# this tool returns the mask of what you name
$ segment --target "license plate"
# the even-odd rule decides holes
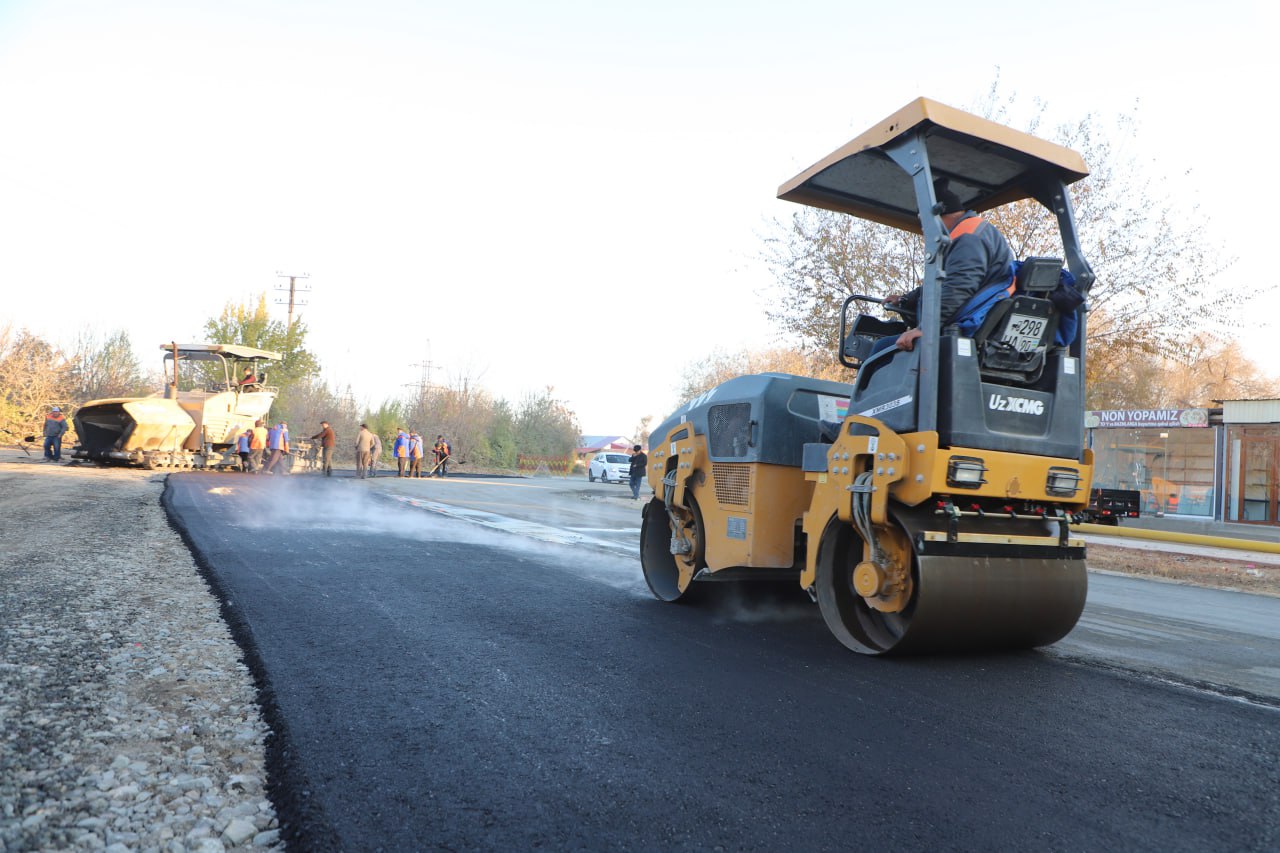
[[[1020,352],[1028,352],[1034,350],[1039,345],[1048,322],[1046,318],[1017,314],[1011,314],[1005,328],[1002,341]]]

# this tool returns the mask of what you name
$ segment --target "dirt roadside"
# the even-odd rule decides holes
[[[1146,550],[1140,547],[1123,547],[1095,544],[1088,544],[1087,561],[1089,568],[1212,588],[1233,590],[1259,594],[1280,595],[1280,566],[1243,560]]]

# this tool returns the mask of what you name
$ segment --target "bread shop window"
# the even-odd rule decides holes
[[[1209,429],[1209,409],[1182,409],[1178,410],[1115,410],[1086,412],[1086,422],[1094,455],[1094,487],[1137,490],[1142,494],[1141,507],[1143,515],[1214,516],[1214,430]]]

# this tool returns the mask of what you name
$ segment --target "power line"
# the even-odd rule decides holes
[[[436,365],[431,359],[431,347],[429,338],[426,342],[427,357],[425,361],[411,364],[409,366],[421,369],[421,374],[419,387],[425,390],[431,388],[431,374],[433,369]]]

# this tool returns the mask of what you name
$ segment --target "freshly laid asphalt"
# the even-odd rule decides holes
[[[708,608],[658,603],[647,594],[637,561],[567,545],[535,544],[372,496],[349,480],[181,474],[169,477],[164,502],[209,579],[258,679],[269,724],[272,796],[295,849],[871,849],[1272,850],[1280,848],[1280,711],[1036,652],[908,659],[868,659],[848,652],[832,638],[806,597],[778,593],[750,598],[734,587]]]

